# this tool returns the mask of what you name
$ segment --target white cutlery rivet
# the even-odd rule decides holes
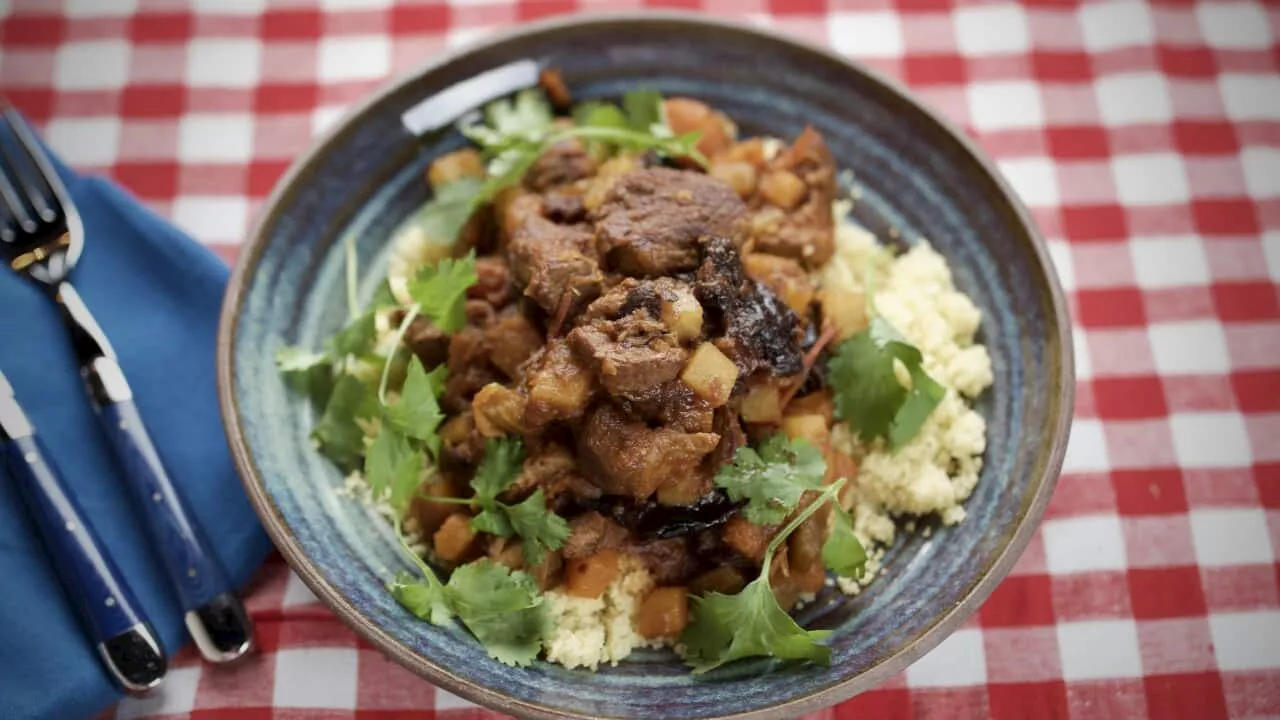
[[[36,463],[38,460],[38,455],[34,452],[29,452],[24,455],[24,459],[27,463],[32,464]]]
[[[73,532],[77,529],[76,523],[70,521],[66,523],[66,528],[68,532]]]
[[[188,573],[189,577],[193,577],[192,578],[196,577],[197,573],[196,569],[194,568],[189,568]]]
[[[108,597],[105,601],[105,605],[108,607],[114,607],[116,603],[115,598]]]
[[[153,501],[159,503],[163,497],[161,493],[157,492],[152,495]]]

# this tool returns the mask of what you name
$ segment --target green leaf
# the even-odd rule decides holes
[[[624,94],[623,101],[627,124],[630,128],[639,132],[654,133],[655,125],[666,129],[666,123],[662,110],[663,97],[656,90],[648,89],[635,89]],[[668,135],[671,130],[667,129]]]
[[[387,497],[389,506],[401,513],[407,511],[410,501],[421,483],[424,463],[422,454],[413,449],[406,436],[390,428],[383,428],[368,450],[365,462],[365,479],[377,497]]]
[[[471,519],[470,525],[472,529],[478,532],[485,532],[498,537],[509,538],[515,533],[504,507],[496,503],[492,503]]]
[[[448,370],[446,365],[442,364],[427,372],[427,380],[433,396],[438,398],[443,395],[448,378]]]
[[[513,505],[504,505],[503,508],[514,532],[522,538],[522,547],[527,567],[535,567],[541,565],[545,560],[547,551],[561,548],[572,532],[565,519],[547,509],[543,488],[539,488],[521,503]]]
[[[434,575],[420,580],[405,572],[399,572],[394,580],[388,585],[388,589],[396,600],[406,609],[417,617],[437,625],[444,625],[452,619],[453,614],[448,604],[445,588]]]
[[[611,103],[596,101],[589,101],[577,104],[573,110],[573,117],[576,125],[586,127],[600,127],[623,128],[628,127],[628,119],[619,107]]]
[[[542,600],[537,584],[526,572],[513,571],[485,559],[462,566],[455,570],[446,588],[451,607],[492,656],[504,664],[522,666],[530,664],[540,651],[544,620],[541,604]]]
[[[368,420],[376,417],[378,410],[377,394],[363,382],[351,375],[339,375],[323,414],[312,432],[312,437],[319,443],[321,451],[344,471],[350,471],[359,466],[361,458],[364,454],[364,432],[355,420],[362,419]]]
[[[486,123],[492,130],[501,135],[535,135],[549,128],[553,120],[553,111],[545,96],[540,90],[528,89],[518,92],[511,101],[498,100],[488,104],[484,111]]]
[[[398,399],[386,408],[386,416],[390,426],[404,434],[424,442],[432,451],[434,455],[438,455],[440,441],[436,432],[444,416],[438,404],[436,394],[431,377],[424,369],[417,355],[410,358],[405,381]]]
[[[822,558],[826,567],[841,576],[859,578],[864,574],[867,561],[867,555],[863,546],[854,534],[852,520],[844,509],[835,504],[831,530],[822,550]]]
[[[827,465],[820,451],[809,443],[799,439],[788,441],[784,435],[776,433],[765,439],[758,451],[748,447],[740,448],[735,455],[733,462],[720,468],[715,478],[716,485],[725,489],[733,501],[748,501],[743,512],[747,521],[760,525],[778,524],[795,508],[806,491],[821,489]]]
[[[478,206],[477,201],[484,183],[478,178],[464,177],[445,185],[437,190],[433,199],[418,212],[418,224],[428,239],[444,244],[452,244],[457,238],[463,228]]]
[[[455,333],[467,324],[464,309],[466,290],[477,281],[474,250],[463,259],[445,258],[435,265],[429,265],[422,268],[408,286],[409,293],[423,314],[440,330],[449,334]]]
[[[275,359],[277,367],[284,377],[287,384],[295,391],[308,395],[314,407],[322,409],[328,401],[334,385],[333,362],[327,354],[317,353],[294,347],[285,346],[278,349]]]
[[[485,453],[471,482],[477,502],[484,504],[494,501],[508,487],[513,483],[521,471],[524,457],[523,443],[519,439],[507,437],[487,439],[485,443]]]
[[[376,310],[391,307],[398,305],[393,293],[392,293],[389,281],[384,279],[377,287],[371,300],[371,307]]]
[[[692,596],[693,610],[696,620],[687,626],[681,638],[686,647],[686,661],[697,675],[742,658],[768,656],[784,659],[803,659],[822,665],[830,665],[831,649],[818,643],[827,633],[803,630],[777,603],[767,578],[762,575],[737,594],[728,595],[712,592],[704,596]]]
[[[884,320],[876,315],[868,328],[838,345],[829,363],[837,417],[847,423],[851,431],[866,441],[879,437],[887,439],[892,449],[900,448],[915,436],[924,422],[943,397],[945,390],[923,371],[921,351],[911,345]],[[912,386],[909,390],[900,383],[894,370],[895,359],[903,364],[912,377]]]
[[[330,343],[333,355],[338,358],[343,358],[349,355],[363,355],[370,351],[374,345],[376,335],[375,312],[371,308],[358,316],[331,338]]]

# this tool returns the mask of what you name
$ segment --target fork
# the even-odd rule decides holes
[[[0,123],[0,255],[14,271],[37,284],[52,296],[68,331],[85,386],[132,491],[171,586],[182,606],[185,624],[201,655],[210,662],[225,663],[240,658],[253,648],[253,631],[250,619],[187,504],[172,481],[134,403],[132,391],[108,341],[69,279],[84,246],[84,229],[74,205],[30,128],[11,106],[0,104],[4,122]]]

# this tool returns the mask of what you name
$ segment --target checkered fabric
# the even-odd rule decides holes
[[[1081,718],[1280,716],[1280,109],[1280,6],[1245,2],[954,3],[949,0],[685,0],[653,3],[737,16],[833,46],[901,80],[977,138],[1026,201],[1048,240],[1074,316],[1079,399],[1066,467],[1042,528],[1013,572],[969,623],[894,680],[818,717]],[[254,212],[292,158],[347,105],[401,69],[500,27],[561,12],[636,7],[642,3],[583,0],[324,1],[271,4],[258,0],[0,0],[0,89],[37,123],[61,155],[81,170],[109,175],[231,261]],[[266,566],[248,596],[264,651],[238,670],[212,669],[182,654],[162,694],[111,710],[120,718],[478,718],[490,715],[411,676],[349,633],[276,558]]]

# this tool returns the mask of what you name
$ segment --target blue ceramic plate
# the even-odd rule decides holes
[[[606,717],[790,717],[825,706],[877,685],[925,653],[970,616],[1012,566],[1040,521],[1061,465],[1073,404],[1072,341],[1064,301],[1042,243],[1022,206],[975,147],[893,84],[826,51],[745,27],[687,15],[635,14],[579,17],[532,25],[428,64],[394,81],[353,112],[293,165],[268,201],[231,281],[222,316],[218,377],[226,430],[250,498],[282,554],[321,600],[375,646],[422,677],[473,701],[517,715],[551,718]],[[992,357],[996,382],[977,404],[989,423],[987,462],[963,523],[925,537],[909,533],[887,555],[887,574],[854,599],[830,592],[801,612],[803,624],[834,629],[832,668],[782,666],[766,661],[740,663],[695,680],[670,654],[643,654],[615,668],[589,673],[541,663],[519,670],[494,662],[464,630],[436,628],[404,612],[382,586],[396,569],[407,568],[384,521],[335,493],[341,475],[312,449],[307,437],[315,418],[304,399],[286,388],[272,362],[282,344],[316,348],[346,321],[343,241],[354,237],[365,298],[382,278],[390,231],[426,200],[423,172],[431,158],[464,144],[452,129],[416,138],[406,131],[401,115],[425,100],[494,68],[523,60],[558,67],[576,98],[616,97],[636,85],[701,98],[729,114],[745,134],[793,137],[809,122],[822,131],[842,167],[854,170],[863,191],[857,218],[882,235],[892,226],[908,241],[926,236],[951,263],[957,284],[984,312],[983,336]],[[432,106],[425,120],[446,123],[450,104],[472,102],[498,79],[483,82]]]

